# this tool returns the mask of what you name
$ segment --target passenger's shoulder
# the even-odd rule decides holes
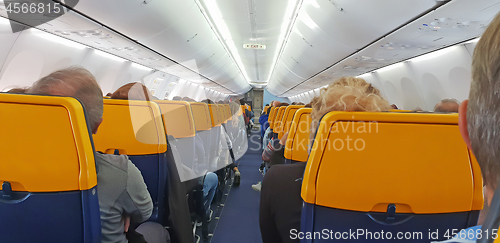
[[[108,154],[96,153],[95,157],[98,165],[105,164],[109,165],[124,171],[128,171],[129,163],[131,163],[129,160],[127,155],[118,155]]]

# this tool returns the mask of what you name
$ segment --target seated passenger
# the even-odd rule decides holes
[[[273,165],[266,174],[262,183],[259,220],[263,243],[298,242],[300,239],[292,240],[290,236],[290,232],[293,228],[300,231],[300,226],[302,202],[301,195],[302,179],[306,165],[306,163],[295,163],[290,165]],[[389,103],[380,96],[380,92],[375,88],[362,79],[351,77],[343,77],[327,87],[322,89],[320,96],[313,99],[311,116],[313,121],[311,125],[311,136],[313,136],[319,121],[322,116],[330,111],[386,111],[390,109]]]
[[[141,83],[137,82],[135,83],[130,83],[123,86],[116,90],[111,97],[112,99],[116,99],[139,100],[148,101],[153,100],[153,98],[146,86]],[[212,172],[208,172],[203,178],[203,176],[199,177],[197,183],[203,184],[204,200],[205,211],[208,216],[211,216],[210,210],[210,206],[213,200],[217,184],[218,179],[216,174]],[[183,170],[188,171],[185,173],[195,174],[192,169],[184,165],[184,163],[179,163],[183,166],[177,170]],[[212,217],[209,217],[209,222]],[[213,179],[213,178],[215,178],[215,184]]]
[[[263,154],[264,152],[271,142],[272,135],[272,131],[269,125],[269,123],[267,123],[267,127],[264,133],[262,140],[262,144]],[[263,182],[259,181],[251,186],[253,190],[258,191],[260,192],[262,183]],[[271,109],[271,107],[279,107],[283,104],[279,101],[271,101],[271,106],[268,110],[269,113]],[[265,175],[267,167],[266,163],[267,162],[263,160],[259,169]],[[280,143],[277,141],[275,142],[273,147]]]
[[[459,125],[460,131],[465,142],[472,151],[475,156],[480,167],[486,187],[485,198],[488,206],[491,206],[491,201],[495,195],[500,176],[500,156],[498,152],[498,147],[500,143],[500,134],[498,130],[500,126],[500,108],[498,105],[500,102],[500,97],[498,94],[500,82],[500,14],[498,13],[483,34],[477,44],[473,53],[472,68],[472,79],[470,88],[469,99],[462,102],[459,107]],[[478,234],[470,234],[467,232],[477,232],[481,227],[475,226],[464,230],[462,234],[458,233],[454,238],[444,242],[476,242]],[[491,240],[492,235],[486,236],[487,232],[483,229],[480,237],[486,239],[487,237]]]
[[[146,86],[145,87],[142,83],[136,82],[132,82],[134,83],[129,83],[124,85],[116,90],[111,96],[112,99],[137,100],[150,101],[153,99],[152,96]]]
[[[188,97],[184,97],[180,100],[182,101],[193,102],[197,102],[193,99]]]
[[[97,176],[98,194],[102,231],[102,242],[127,242],[126,234],[129,230],[130,223],[140,223],[145,221],[152,215],[153,203],[140,172],[126,155],[116,155],[96,153],[95,158],[98,172]],[[90,129],[95,134],[102,121],[103,109],[103,98],[101,90],[93,75],[85,69],[77,67],[72,67],[53,72],[34,83],[33,87],[27,91],[32,94],[68,96],[78,98],[83,104],[86,110]],[[164,236],[161,242],[166,242],[168,238],[168,232],[161,226],[160,231],[152,230],[152,237]],[[144,227],[149,230],[149,226]]]
[[[260,131],[261,133],[261,138],[263,138],[266,130],[269,126],[268,118],[269,116],[269,108],[267,111],[263,111],[259,118],[259,123],[261,127]]]
[[[284,152],[286,141],[288,136],[288,132],[286,132],[282,137],[281,139],[275,139],[271,140],[269,144],[267,146],[262,154],[262,159],[267,165],[267,169],[271,168],[271,166],[278,164],[284,164],[285,162]]]
[[[458,112],[458,110],[460,103],[458,100],[450,98],[446,98],[448,99],[443,99],[438,103],[436,104],[434,108],[434,112],[456,112],[454,113]]]

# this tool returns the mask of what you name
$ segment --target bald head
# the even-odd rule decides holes
[[[95,132],[101,121],[103,113],[103,94],[94,76],[87,70],[80,67],[72,67],[56,71],[46,76],[35,82],[31,88],[26,92],[30,94],[51,95],[74,97],[81,101],[87,113],[90,128]]]
[[[274,101],[272,104],[272,106],[277,107],[281,106],[282,103],[279,101]]]
[[[458,112],[458,110],[460,103],[455,99],[444,99],[437,103],[434,108],[434,112]]]

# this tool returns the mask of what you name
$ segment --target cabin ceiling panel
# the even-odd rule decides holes
[[[149,38],[169,28],[178,21],[183,20],[187,12],[193,9],[198,9],[194,1],[176,1],[172,0],[150,1],[144,5],[144,1],[98,0],[86,0],[80,2],[76,5],[75,9],[84,13],[88,16],[101,22],[106,25],[111,27],[131,38],[136,40]]]
[[[352,53],[388,33],[421,14],[439,5],[435,0],[416,0],[410,1],[388,0],[377,1],[365,0],[359,1],[337,0],[305,0],[298,16],[292,33],[280,61],[287,63],[287,57],[298,56],[297,53],[302,53],[299,58],[311,64],[302,72],[296,73],[304,78],[293,84],[294,86],[310,78],[323,70],[347,57]],[[289,82],[289,80],[282,80],[273,76],[269,85],[275,82]],[[321,51],[310,51],[316,48]],[[290,68],[295,70],[295,66]],[[288,90],[283,90],[282,93]]]
[[[40,25],[39,28],[44,30],[50,33],[91,47],[123,58],[145,66],[178,76],[188,80],[201,80],[202,78],[197,74],[165,58],[160,55],[129,40],[73,12],[69,12],[64,15],[56,19],[45,24]],[[210,81],[203,78],[205,83]]]
[[[207,67],[204,71],[207,77],[211,77],[215,80],[219,80],[223,77],[228,75],[222,69],[227,68],[233,72],[239,73],[234,63],[230,58],[230,57],[226,55],[227,56],[219,56],[218,60],[217,61],[215,56],[214,58],[214,62],[212,62],[210,67]],[[230,66],[234,66],[234,68],[232,67]]]
[[[321,73],[292,89],[310,86],[312,88],[317,86],[315,84],[323,86],[341,76],[354,76],[369,72],[385,66],[405,60],[457,43],[480,36],[489,23],[500,10],[500,5],[497,0],[454,0],[416,20],[409,24],[374,43],[359,52],[352,55]]]
[[[241,69],[250,82],[267,82],[271,73],[278,50],[281,46],[280,41],[281,41],[283,20],[289,18],[286,15],[288,2],[296,3],[298,0],[293,1],[281,0],[267,1],[269,0],[248,0],[244,1],[222,0],[215,1],[199,0],[206,10],[217,6],[222,19],[213,19],[221,35],[224,39],[226,44],[232,47],[231,49],[234,58],[241,61]],[[244,49],[243,44],[261,44],[266,45],[266,49],[260,50]],[[222,20],[224,28],[217,26]],[[207,11],[209,16],[211,11]]]
[[[144,45],[178,62],[216,82],[220,81],[213,77],[224,78],[228,74],[214,75],[210,69],[222,58],[228,55],[225,49],[222,45],[198,7],[195,1],[150,1],[146,4],[139,4],[142,2],[126,3],[123,8],[121,2],[111,1],[115,4],[105,4],[104,9],[96,6],[97,1],[91,1],[83,5],[78,4],[76,9],[122,33]],[[233,91],[246,89],[250,87],[242,77],[236,79]],[[116,4],[120,3],[120,8],[116,8]],[[114,12],[108,15],[107,12]],[[130,12],[135,13],[130,16]]]
[[[145,66],[159,70],[175,64],[173,62],[115,33],[73,12],[69,12],[64,15],[47,23],[41,25],[38,27],[52,34],[104,51]]]
[[[429,9],[436,6],[436,0],[413,0],[409,1],[391,0],[380,0],[376,1],[370,0],[360,0],[356,1],[342,0],[336,0],[332,1],[324,0],[317,0],[319,7],[316,7],[312,4],[305,4],[305,11],[308,15],[310,25],[314,26],[314,24],[320,28],[332,38],[346,46],[354,48],[360,48],[366,45],[373,40],[405,23]],[[304,16],[299,15],[299,19]]]
[[[139,41],[144,44],[169,57],[180,63],[186,62],[192,60],[199,62],[210,57],[215,53],[218,55],[226,55],[226,53],[203,16],[197,8],[192,8],[182,16],[183,17],[173,24],[167,29],[165,29],[153,37],[149,38],[141,38]],[[203,50],[208,46],[210,50]]]

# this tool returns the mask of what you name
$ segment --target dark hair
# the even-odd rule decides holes
[[[142,83],[136,82],[134,83],[129,83],[119,88],[112,94],[111,98],[114,99],[135,100],[141,100],[150,101],[152,97],[148,90],[146,86],[145,87]]]
[[[7,93],[22,94],[26,93],[28,89],[29,88],[13,88],[14,89],[10,89],[8,92],[7,90]]]

